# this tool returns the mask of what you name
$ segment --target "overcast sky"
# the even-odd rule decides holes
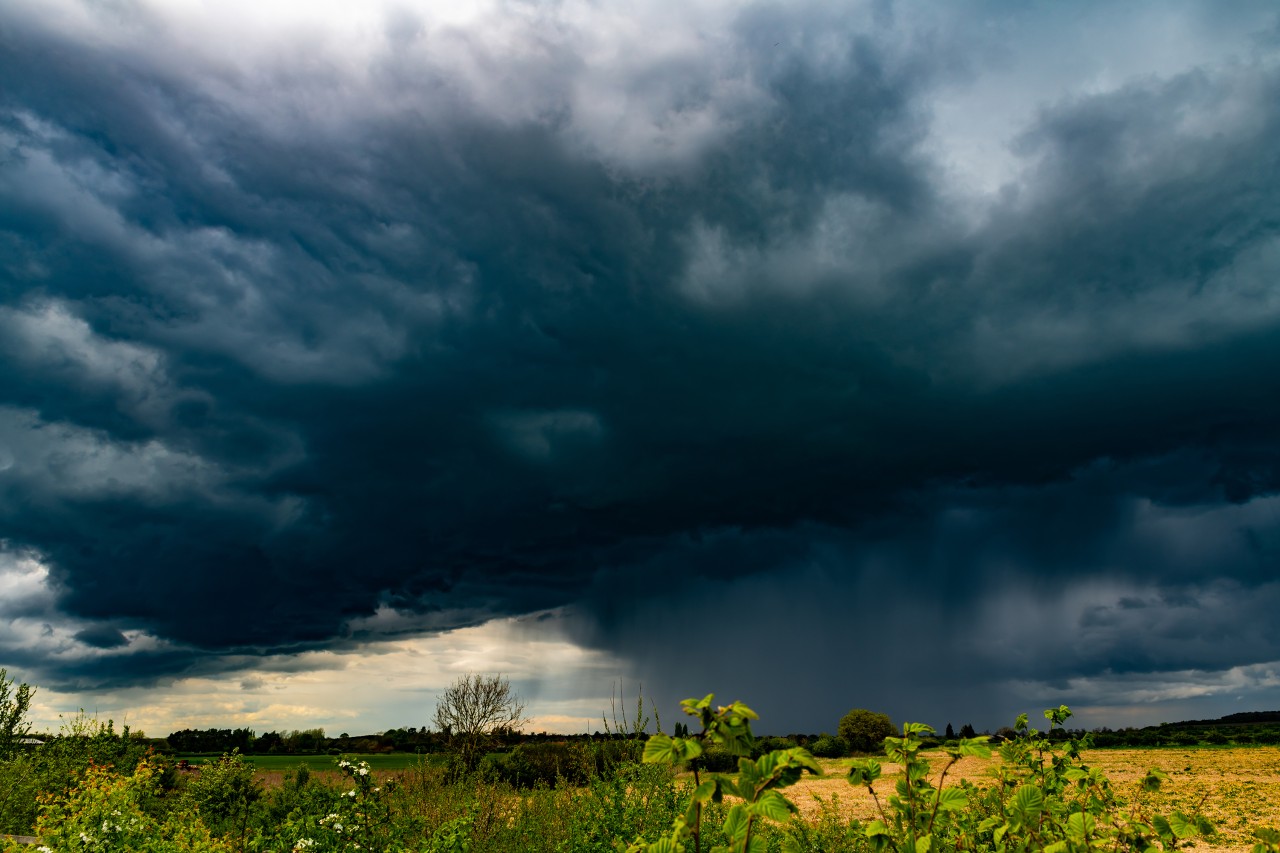
[[[36,685],[39,724],[82,707],[156,733],[213,725],[365,731],[428,723],[438,690],[465,671],[505,672],[529,699],[536,729],[595,730],[616,679],[654,699],[669,730],[679,698],[711,692],[756,706],[765,731],[830,731],[849,707],[870,707],[902,720],[996,728],[1020,713],[1066,702],[1084,726],[1131,725],[1280,707],[1280,12],[1274,2],[743,2],[720,0],[384,3],[161,0],[7,0],[0,9],[0,666]]]

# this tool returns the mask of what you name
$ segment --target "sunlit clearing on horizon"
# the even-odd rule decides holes
[[[355,734],[408,726],[429,727],[437,694],[467,672],[503,673],[527,701],[528,730],[570,734],[599,729],[611,688],[620,675],[619,663],[514,619],[503,619],[438,635],[356,646],[340,652],[319,651],[262,659],[244,658],[243,668],[208,676],[184,678],[153,687],[130,687],[95,691],[89,713],[158,737],[179,729],[246,727],[259,731],[323,728],[334,735],[343,730]],[[37,730],[57,731],[63,718],[74,716],[84,701],[84,694],[38,686],[31,717]]]

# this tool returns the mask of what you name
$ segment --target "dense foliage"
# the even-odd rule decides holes
[[[741,703],[716,707],[709,696],[683,704],[698,726],[679,725],[679,735],[572,741],[526,743],[508,753],[490,754],[475,773],[459,777],[425,761],[400,774],[378,774],[362,761],[327,759],[313,771],[304,764],[278,784],[266,785],[248,758],[235,751],[196,770],[182,770],[147,748],[145,740],[81,715],[65,722],[58,736],[13,750],[0,760],[0,832],[40,836],[39,853],[366,853],[461,853],[465,851],[685,853],[946,853],[963,850],[996,853],[1089,853],[1106,850],[1169,850],[1214,829],[1195,812],[1148,813],[1084,761],[1084,740],[1065,734],[1066,707],[1046,711],[1050,731],[1037,733],[1022,716],[999,749],[997,773],[988,784],[948,783],[948,772],[962,757],[989,755],[993,747],[986,736],[947,741],[932,763],[925,756],[932,730],[914,722],[881,742],[886,758],[902,769],[890,775],[877,758],[857,759],[847,773],[850,785],[871,790],[879,816],[865,823],[842,815],[834,800],[824,804],[815,819],[799,820],[786,792],[803,774],[823,772],[811,752],[791,739],[753,737],[754,711]],[[1255,853],[1280,853],[1280,833],[1260,828]],[[1133,794],[1159,786],[1164,774],[1151,769]],[[2,853],[31,850],[0,839]]]
[[[27,683],[15,684],[14,679],[9,678],[6,669],[0,667],[0,760],[12,756],[30,732],[30,725],[27,721],[27,715],[33,691]]]
[[[885,714],[863,709],[851,709],[838,723],[838,734],[849,746],[854,751],[863,753],[880,751],[886,737],[891,737],[896,733],[896,729],[889,717]]]

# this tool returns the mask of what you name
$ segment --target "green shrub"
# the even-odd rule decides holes
[[[732,772],[737,766],[739,756],[733,752],[722,747],[713,746],[706,748],[690,765],[701,771],[720,773]]]
[[[89,766],[75,787],[67,794],[44,797],[36,831],[48,849],[64,853],[83,851],[97,853],[231,853],[231,845],[212,836],[194,810],[175,810],[160,821],[143,808],[144,802],[158,794],[155,769],[144,760],[131,776],[122,775],[107,767],[96,765]]]
[[[554,786],[561,782],[576,785],[585,785],[595,772],[595,758],[585,745],[560,742],[529,742],[515,747],[497,769],[499,779],[521,788],[531,788],[539,785]]]
[[[882,753],[885,738],[892,737],[897,733],[895,727],[887,715],[863,709],[853,709],[840,719],[838,726],[838,734],[847,744],[850,750],[863,753]]]
[[[829,735],[824,733],[809,743],[808,748],[815,757],[830,758],[838,758],[847,755],[850,751],[848,743],[842,738]]]
[[[33,833],[37,814],[37,797],[42,792],[41,775],[36,769],[34,757],[29,754],[19,753],[5,760],[0,760],[0,833],[21,835]]]
[[[187,782],[180,801],[187,807],[199,811],[207,826],[218,836],[235,839],[237,847],[243,847],[249,832],[251,815],[255,805],[262,797],[262,787],[255,777],[255,767],[235,750],[216,761],[201,765],[198,774]]]
[[[619,768],[632,766],[641,762],[644,742],[636,738],[612,739],[590,741],[590,748],[595,766],[595,773],[600,776],[610,776]]]
[[[740,702],[712,709],[710,693],[701,700],[689,699],[681,703],[685,713],[698,719],[702,730],[692,738],[670,737],[660,733],[645,742],[644,762],[674,767],[692,766],[695,785],[685,811],[674,818],[669,829],[653,844],[637,839],[625,848],[626,853],[679,853],[690,840],[699,852],[706,836],[720,836],[706,839],[709,849],[726,853],[755,853],[766,847],[757,833],[761,823],[787,821],[798,809],[779,792],[799,780],[804,771],[821,774],[821,769],[811,754],[803,748],[777,750],[752,761],[749,757],[755,744],[750,722],[759,716]],[[704,781],[698,765],[706,744],[715,746],[739,758],[735,777],[712,772]],[[720,824],[718,833],[712,828],[704,828],[704,817]],[[742,800],[723,807],[726,795]]]
[[[37,816],[37,798],[39,794],[61,795],[72,790],[83,773],[91,766],[112,767],[124,775],[130,774],[149,751],[140,740],[130,737],[127,726],[121,733],[115,731],[112,721],[102,723],[82,712],[64,721],[58,734],[37,747],[16,752],[7,760],[0,760],[0,832],[8,834],[32,834]],[[168,765],[153,761],[151,768],[159,785],[172,786],[174,774]]]
[[[689,788],[677,783],[670,767],[632,763],[618,767],[612,775],[594,777],[583,792],[577,793],[560,818],[565,822],[566,835],[559,849],[576,853],[615,853],[615,839],[628,839],[656,834],[670,826],[673,819],[682,812]],[[558,849],[548,845],[540,849]]]

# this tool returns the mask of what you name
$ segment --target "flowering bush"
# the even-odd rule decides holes
[[[353,762],[343,758],[336,762],[342,777],[339,791],[325,798],[325,813],[319,815],[308,810],[296,810],[287,822],[293,836],[292,853],[346,853],[352,851],[375,853],[403,849],[404,842],[401,822],[394,821],[388,795],[395,782],[380,783],[366,761]],[[320,805],[319,801],[312,801],[312,807]]]

